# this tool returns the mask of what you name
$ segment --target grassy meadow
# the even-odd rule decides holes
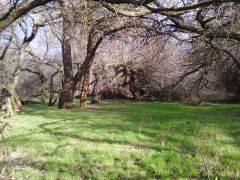
[[[104,101],[98,105],[90,105],[85,109],[59,110],[55,107],[50,108],[44,105],[38,104],[26,105],[23,112],[16,113],[14,119],[8,120],[10,127],[4,134],[5,144],[1,137],[0,152],[0,179],[44,179],[48,180],[63,179],[175,179],[216,179],[240,179],[240,105],[189,106],[178,103],[118,101]]]

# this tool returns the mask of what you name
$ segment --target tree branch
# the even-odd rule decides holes
[[[208,1],[198,2],[200,3],[186,5],[182,7],[172,7],[168,8],[164,7],[154,8],[149,6],[145,6],[154,13],[165,12],[175,12],[186,11],[193,10],[199,8],[205,7],[216,4],[221,4],[225,3],[238,2],[239,4],[239,0],[206,0]]]
[[[27,14],[30,11],[35,8],[46,4],[55,0],[32,0],[34,1],[27,2],[23,2],[19,4],[15,7],[10,8],[10,10],[2,15],[0,17],[0,33],[10,25],[16,20],[22,16]]]
[[[7,51],[11,44],[13,38],[11,36],[3,51],[0,57],[0,61],[3,61],[4,58],[7,52]]]

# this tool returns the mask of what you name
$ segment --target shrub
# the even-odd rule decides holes
[[[201,100],[199,96],[195,95],[191,95],[189,96],[185,98],[184,98],[183,102],[185,103],[183,104],[192,105],[199,105],[201,102]]]

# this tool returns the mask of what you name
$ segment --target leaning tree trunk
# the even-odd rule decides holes
[[[84,76],[82,87],[82,88],[80,96],[80,106],[81,108],[85,108],[86,107],[87,99],[88,91],[89,87],[87,86],[89,86],[90,78],[90,71],[87,71],[85,75]]]
[[[87,51],[87,56],[85,60],[73,78],[72,89],[73,96],[79,87],[79,83],[82,78],[85,74],[86,72],[90,70],[93,60],[94,60],[96,51],[98,47],[102,41],[104,37],[105,36],[109,35],[118,31],[128,28],[135,27],[135,23],[127,23],[123,25],[124,24],[116,22],[114,17],[112,20],[113,26],[111,26],[110,28],[109,23],[105,24],[106,20],[105,18],[100,19],[102,20],[97,21],[95,25],[91,28],[88,38]]]
[[[80,96],[80,107],[86,107],[87,96],[88,92],[88,87],[90,79],[90,69],[95,57],[95,55],[97,48],[101,42],[103,38],[99,34],[99,32],[95,32],[95,30],[97,29],[93,28],[90,33],[88,39],[87,51],[87,55],[86,58],[81,66],[75,75],[73,79],[74,79],[73,85],[73,89],[74,95],[79,85],[79,83],[82,78],[84,79],[83,81],[82,88]]]

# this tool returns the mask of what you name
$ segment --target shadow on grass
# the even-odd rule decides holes
[[[240,129],[239,118],[233,115],[236,111],[240,111],[238,106],[230,107],[229,106],[223,107],[199,107],[183,106],[179,104],[173,104],[165,103],[161,104],[157,103],[152,104],[149,103],[118,103],[99,105],[95,108],[82,109],[60,110],[53,108],[47,108],[42,105],[36,105],[28,107],[26,112],[20,113],[23,115],[41,116],[51,121],[39,125],[40,128],[52,135],[63,136],[70,136],[95,142],[95,139],[88,138],[80,136],[77,132],[69,133],[63,132],[58,132],[65,129],[61,127],[53,129],[46,127],[50,125],[57,126],[62,124],[66,127],[70,125],[73,128],[79,128],[84,131],[84,127],[94,133],[94,131],[110,133],[119,133],[119,136],[130,132],[136,135],[140,134],[145,136],[149,139],[153,141],[155,140],[157,136],[167,134],[169,139],[174,143],[182,144],[182,148],[186,148],[184,140],[180,140],[175,137],[172,137],[170,133],[175,134],[182,134],[187,138],[193,138],[202,128],[213,125],[217,128],[222,130],[235,141],[232,143],[240,147]],[[119,141],[115,139],[102,139],[102,141],[106,143],[129,144],[129,141]],[[50,122],[55,119],[58,121]],[[143,145],[144,148],[147,145]]]
[[[40,133],[46,133],[57,138],[66,140],[71,138],[96,144],[124,145],[143,150],[151,150],[159,152],[168,151],[176,151],[181,154],[193,156],[197,153],[195,147],[194,140],[199,139],[205,143],[212,138],[216,140],[217,136],[211,129],[219,131],[232,139],[233,141],[223,140],[212,143],[220,143],[221,146],[232,145],[240,147],[239,137],[240,131],[239,117],[235,115],[239,110],[239,106],[200,107],[184,106],[179,104],[159,103],[125,103],[102,104],[93,106],[87,109],[83,109],[59,110],[55,108],[47,108],[42,105],[35,105],[27,106],[26,111],[19,113],[19,116],[25,117],[30,116],[43,118],[43,121],[38,123],[35,128]],[[46,156],[52,156],[65,146],[70,145],[67,143],[56,147],[53,151],[46,154]],[[230,162],[236,156],[226,155],[226,163]],[[212,153],[215,149],[211,148],[205,151]],[[25,135],[22,138],[26,138],[31,134]],[[206,128],[210,129],[208,134]],[[21,135],[17,138],[21,139]]]

